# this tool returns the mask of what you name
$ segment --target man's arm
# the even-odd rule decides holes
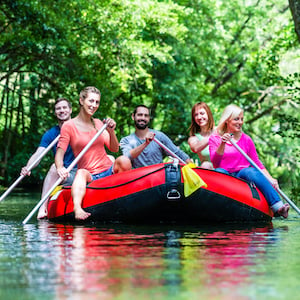
[[[192,161],[188,155],[173,143],[171,139],[165,134],[161,132],[157,135],[157,139],[159,139],[161,143],[162,143],[174,153],[187,163],[192,162]],[[170,154],[165,151],[165,152],[168,156]]]
[[[130,143],[130,136],[126,137],[121,139],[120,144],[121,149],[123,154],[131,159],[134,159],[138,157],[149,144],[153,139],[155,135],[156,134],[150,131],[149,131],[146,136],[145,138],[145,142],[133,148],[132,143]]]
[[[45,147],[38,147],[34,154],[32,155],[25,166],[21,169],[21,173],[20,174],[24,176],[28,175],[28,177],[31,173],[31,171],[27,169],[31,166],[34,161],[40,156],[45,149]],[[32,168],[32,169],[34,168],[40,163],[41,159],[39,159]]]
[[[143,151],[149,144],[153,139],[155,137],[155,133],[150,131],[149,131],[146,136],[145,138],[145,142],[137,147],[135,148],[130,151],[130,154],[133,159],[140,155]]]

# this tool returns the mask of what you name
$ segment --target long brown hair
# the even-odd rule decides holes
[[[197,108],[204,108],[208,116],[207,132],[211,132],[214,128],[215,124],[213,116],[211,111],[208,105],[204,102],[199,102],[193,105],[191,112],[191,124],[189,128],[189,135],[191,136],[196,135],[194,134],[201,131],[201,130],[200,126],[197,124],[194,118],[194,115]]]

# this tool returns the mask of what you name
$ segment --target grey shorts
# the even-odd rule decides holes
[[[63,180],[63,184],[62,182],[63,186],[71,186],[74,180],[77,170],[77,168],[73,168],[69,173],[69,174],[68,178],[64,181]]]

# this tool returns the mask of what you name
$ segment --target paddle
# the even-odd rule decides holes
[[[58,140],[60,136],[59,134],[49,145],[48,147],[44,149],[44,150],[38,157],[27,169],[29,171],[31,171],[34,167],[49,151],[58,141]],[[18,185],[25,176],[26,175],[20,175],[20,176],[3,194],[0,198],[0,202]]]
[[[160,141],[155,138],[152,139],[162,148],[170,154],[175,158],[179,160],[181,163],[186,164],[186,162],[182,160],[182,159],[173,152],[166,146],[160,142]]]
[[[193,163],[186,164],[186,162],[184,161],[167,147],[158,140],[155,138],[153,138],[154,141],[167,152],[175,158],[185,165],[182,169],[182,173],[184,181],[184,195],[187,197],[202,186],[208,187],[207,186],[207,185],[197,173],[191,168],[196,167]]]
[[[68,167],[66,171],[70,172],[94,142],[103,132],[106,129],[107,125],[108,124],[104,124],[102,127],[96,134],[83,149]],[[55,183],[49,190],[45,195],[34,208],[24,220],[22,223],[23,225],[27,223],[28,221],[39,208],[48,198],[51,194],[54,189],[62,182],[62,179],[60,177]]]
[[[230,140],[230,141],[235,148],[245,157],[250,164],[254,167],[271,183],[270,179],[266,176],[263,172],[251,158],[238,146],[236,142],[231,139]],[[300,214],[300,210],[299,209],[294,202],[285,195],[283,191],[280,190],[280,188],[276,188],[277,192],[291,205],[298,214]]]

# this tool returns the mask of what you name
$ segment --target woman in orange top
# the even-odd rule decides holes
[[[82,209],[81,204],[86,191],[86,184],[99,178],[108,176],[114,173],[117,173],[131,169],[131,162],[127,157],[123,156],[118,157],[113,163],[107,154],[104,145],[112,152],[118,152],[119,148],[119,143],[115,133],[116,123],[113,119],[109,118],[104,121],[108,126],[90,147],[78,163],[78,169],[72,187],[71,192],[73,200],[75,217],[78,220],[86,220],[91,214]],[[104,125],[102,121],[93,118],[94,113],[96,112],[100,104],[101,93],[96,87],[86,87],[80,94],[80,112],[76,117],[64,123],[61,129],[61,135],[58,143],[55,161],[58,175],[64,180],[69,174],[63,164],[63,158],[69,143],[75,156],[76,157],[96,134],[99,129]]]

